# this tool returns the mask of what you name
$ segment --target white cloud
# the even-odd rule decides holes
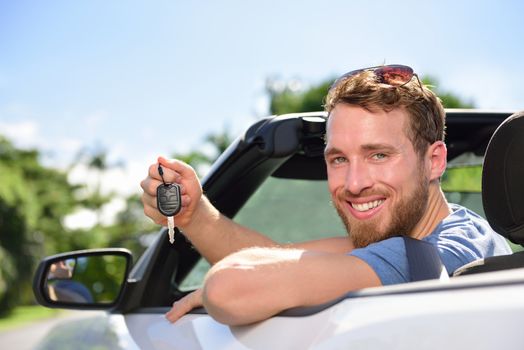
[[[83,208],[69,215],[64,218],[64,225],[69,229],[89,229],[97,224],[98,217],[95,211]],[[101,224],[106,225],[114,224],[117,214],[125,208],[126,204],[125,200],[122,198],[115,198],[101,208],[100,218]]]
[[[122,167],[111,168],[101,173],[95,170],[88,168],[85,164],[80,164],[74,167],[69,173],[69,181],[73,184],[85,184],[88,191],[93,191],[99,185],[102,194],[116,193],[121,196],[127,196],[140,191],[140,181],[147,176],[148,167],[154,160],[149,162],[145,161],[130,161]]]
[[[100,174],[83,164],[79,164],[72,169],[69,174],[69,181],[74,184],[85,184],[88,193],[95,190],[96,186],[100,185],[100,189],[103,194],[116,193],[116,197],[102,207],[100,218],[102,224],[109,225],[114,223],[117,214],[124,209],[126,204],[124,198],[130,195],[141,191],[140,182],[147,174],[148,167],[152,161],[135,161],[126,164],[125,167],[109,169]],[[82,209],[66,217],[64,224],[69,228],[89,229],[96,224],[97,217],[94,211]]]
[[[12,142],[15,147],[22,149],[39,149],[44,165],[63,169],[69,165],[82,146],[81,140],[68,137],[54,138],[46,137],[43,133],[41,126],[37,121],[30,119],[20,118],[21,115],[30,113],[27,108],[18,105],[16,106],[10,106],[5,110],[19,117],[17,121],[0,121],[0,135],[2,135]]]
[[[115,198],[105,205],[103,206],[101,216],[101,223],[105,225],[110,225],[114,223],[117,213],[125,209],[126,203],[123,198]]]
[[[0,122],[0,134],[5,136],[14,143],[17,147],[24,148],[33,148],[38,146],[41,144],[41,140],[39,138],[39,127],[37,122],[29,120],[25,121],[9,122]]]
[[[95,212],[85,209],[81,209],[74,213],[65,217],[64,220],[64,226],[70,229],[89,229],[93,227],[96,223],[97,219]]]
[[[254,115],[258,116],[259,117],[264,117],[268,115],[269,115],[270,100],[268,96],[264,95],[262,95],[255,98],[254,105],[253,110],[254,108]]]

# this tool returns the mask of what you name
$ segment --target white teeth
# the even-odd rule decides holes
[[[383,200],[376,200],[371,202],[359,204],[353,203],[351,203],[352,207],[358,211],[363,212],[377,207],[383,203],[385,201]]]

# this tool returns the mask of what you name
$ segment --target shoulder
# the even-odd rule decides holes
[[[395,237],[371,244],[363,248],[354,249],[350,254],[366,262],[375,272],[379,277],[383,285],[387,285],[408,282],[409,280],[409,268],[406,255],[404,240],[400,237]]]
[[[436,246],[448,271],[452,272],[459,267],[472,261],[495,255],[508,254],[512,252],[504,238],[492,230],[488,223],[484,218],[472,211],[459,205],[451,204],[450,207],[452,211],[450,215],[445,218],[430,235],[423,239],[429,242]]]
[[[473,246],[487,244],[485,243],[493,244],[493,248],[505,248],[506,244],[499,247],[500,240],[504,241],[504,238],[495,232],[484,218],[476,213],[466,208],[456,204],[450,204],[451,212],[447,217],[443,219],[431,234],[423,239],[432,243],[441,242],[458,242]]]

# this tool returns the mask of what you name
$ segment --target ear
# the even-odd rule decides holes
[[[436,179],[440,178],[446,169],[447,163],[447,149],[445,143],[441,141],[437,141],[428,147],[427,154],[427,159],[430,164],[430,181]]]

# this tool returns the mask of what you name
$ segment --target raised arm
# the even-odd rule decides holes
[[[176,160],[170,160],[160,157],[157,162],[149,167],[148,177],[140,183],[143,190],[142,200],[145,214],[158,224],[166,225],[166,218],[158,212],[156,201],[156,188],[163,182],[158,172],[158,164],[162,165],[164,172],[164,179],[168,182],[174,182],[181,185],[182,199],[182,211],[174,217],[175,223],[201,254],[212,264],[216,263],[230,254],[249,247],[274,247],[297,248],[330,252],[347,252],[353,249],[348,239],[343,237],[319,240],[303,243],[281,245],[260,233],[238,224],[221,214],[202,193],[201,185],[193,168],[183,162]]]

